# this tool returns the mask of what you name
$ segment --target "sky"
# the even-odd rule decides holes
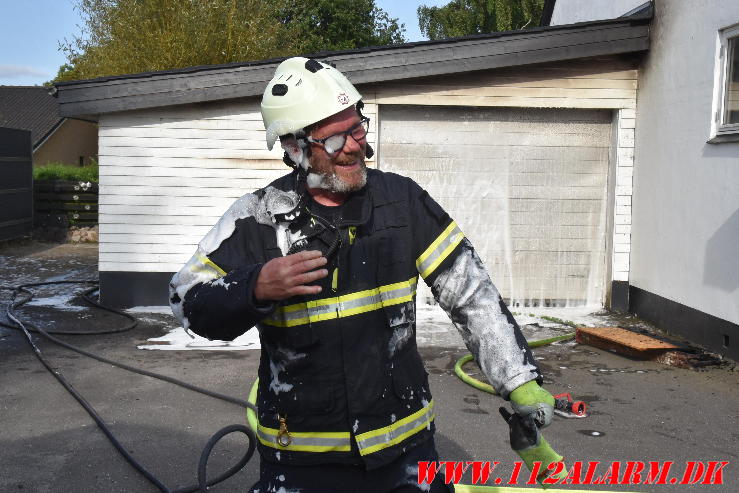
[[[0,85],[40,85],[56,76],[59,67],[66,62],[65,54],[59,50],[59,43],[81,32],[81,20],[79,14],[75,9],[73,0],[0,0]],[[420,41],[426,39],[421,35],[418,25],[416,11],[419,4],[431,5],[445,5],[450,0],[376,0],[376,5],[404,24],[408,41]]]

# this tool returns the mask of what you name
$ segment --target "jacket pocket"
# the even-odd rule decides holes
[[[407,260],[410,247],[409,219],[408,212],[398,207],[385,207],[378,209],[373,226],[373,234],[377,237],[378,266],[391,266]]]
[[[301,416],[329,415],[334,409],[335,403],[333,388],[330,384],[321,383],[305,387],[305,385],[294,388],[292,392],[287,392],[279,398],[276,404],[278,412],[287,414],[289,420],[292,415],[294,421]]]
[[[265,388],[258,401],[259,420],[261,424],[273,428],[280,428],[279,418],[284,418],[288,429],[293,425],[303,425],[307,423],[315,423],[316,416],[330,416],[336,414],[336,398],[332,385],[323,383],[309,386],[296,386],[289,390],[282,391],[275,395],[269,388],[269,383],[265,383]]]

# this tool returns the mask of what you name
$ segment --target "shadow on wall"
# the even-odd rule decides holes
[[[707,243],[705,259],[703,284],[716,287],[730,293],[739,287],[739,261],[737,257],[737,246],[739,242],[739,209],[713,234]]]

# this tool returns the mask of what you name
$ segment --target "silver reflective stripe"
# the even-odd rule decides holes
[[[308,317],[309,312],[306,310],[295,310],[297,311],[287,312],[281,311],[281,318],[286,321],[296,320],[303,318]]]
[[[429,427],[434,418],[433,409],[433,400],[425,407],[405,418],[384,428],[363,433],[355,437],[361,455],[367,455],[389,447],[399,443],[422,430]]]
[[[464,236],[461,230],[455,222],[452,222],[427,249],[417,260],[417,269],[421,276],[425,278],[436,270],[438,266],[451,252],[456,245],[460,243]]]
[[[411,285],[399,287],[399,288],[382,292],[380,294],[382,301],[388,301],[396,298],[403,297],[413,294],[415,291],[416,282]]]
[[[290,442],[288,446],[283,446],[277,443],[277,430],[258,425],[257,435],[261,443],[267,446],[280,450],[315,452],[344,451],[351,451],[350,434],[347,432],[318,432],[314,433],[296,432],[290,433]]]
[[[266,324],[286,327],[306,324],[313,322],[351,316],[409,301],[414,297],[417,280],[417,276],[409,280],[340,296],[298,304],[278,308],[271,316],[262,321]]]
[[[310,306],[307,311],[308,316],[313,317],[317,317],[329,313],[335,312],[338,306],[338,302],[325,305],[317,306]]]
[[[372,295],[352,300],[341,301],[333,306],[340,311],[348,310],[374,304],[380,303],[382,300],[380,293],[377,293]]]

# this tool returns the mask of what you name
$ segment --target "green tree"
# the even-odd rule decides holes
[[[191,66],[253,60],[286,55],[296,52],[297,47],[293,40],[297,30],[276,21],[277,12],[276,3],[259,0],[77,0],[76,7],[82,15],[84,26],[81,34],[60,45],[69,62],[59,72],[56,80],[86,79],[102,76],[171,69]]]
[[[283,11],[282,22],[288,25],[293,24],[299,26],[304,52],[311,53],[322,51],[351,49],[372,46],[381,46],[405,42],[403,24],[399,24],[397,18],[390,18],[386,12],[376,6],[374,0],[292,0]]]
[[[417,10],[420,30],[428,39],[433,40],[462,36],[520,29],[539,25],[545,0],[453,0],[446,5],[439,7],[420,5]]]
[[[80,12],[83,20],[82,33],[60,44],[68,60],[60,69],[55,81],[83,79],[112,75],[163,70],[194,66],[258,60],[320,51],[362,47],[403,41],[402,26],[374,4],[374,0],[338,1],[314,0],[76,0],[76,7]]]

